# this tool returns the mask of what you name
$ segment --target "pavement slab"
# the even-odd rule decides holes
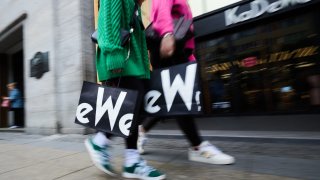
[[[166,173],[168,180],[178,180],[182,179],[195,180],[210,180],[214,179],[225,180],[292,180],[303,179],[318,180],[320,176],[320,147],[319,143],[315,144],[303,143],[272,143],[210,140],[210,142],[222,149],[223,151],[236,157],[237,162],[233,165],[212,165],[201,163],[188,161],[187,153],[189,144],[186,140],[181,139],[149,138],[146,148],[147,153],[142,157],[148,161],[148,164]],[[83,142],[89,135],[54,135],[50,136],[30,135],[22,133],[11,133],[0,132],[0,180],[87,180],[124,179],[119,176],[115,177],[110,177],[99,170],[93,165],[85,148]],[[124,141],[120,138],[114,138],[111,151],[115,169],[120,175],[122,170],[124,147]]]

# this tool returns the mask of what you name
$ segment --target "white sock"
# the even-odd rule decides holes
[[[104,133],[100,132],[99,132],[94,136],[93,141],[93,143],[101,147],[108,145],[110,142],[110,140],[106,137]]]
[[[125,152],[125,167],[130,167],[134,165],[135,163],[139,162],[140,157],[139,153],[137,149],[126,149]]]
[[[141,136],[145,137],[146,136],[144,131],[143,130],[142,131],[143,127],[142,125],[137,126],[139,127],[139,131],[137,132],[139,132],[139,136]]]

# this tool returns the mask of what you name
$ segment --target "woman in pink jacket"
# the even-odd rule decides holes
[[[184,44],[177,44],[174,38],[173,33],[174,25],[173,20],[183,16],[187,19],[192,19],[192,13],[187,0],[152,0],[152,7],[151,20],[153,23],[153,28],[161,36],[161,41],[158,45],[154,45],[150,50],[150,54],[152,67],[156,69],[166,67],[191,61],[195,61],[195,58],[193,54],[195,45],[193,37],[189,38]],[[189,150],[189,160],[213,164],[231,164],[236,160],[231,156],[224,153],[207,141],[203,141],[198,132],[198,130],[193,117],[189,116],[176,118],[177,122],[192,146]],[[144,123],[140,127],[138,142],[138,149],[141,154],[144,153],[144,145],[146,141],[146,137],[145,132],[149,131],[160,119],[158,118],[145,119]],[[193,35],[193,24],[190,28],[190,31]]]

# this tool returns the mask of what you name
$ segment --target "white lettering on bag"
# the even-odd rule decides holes
[[[169,70],[163,70],[161,73],[162,86],[166,103],[167,107],[167,111],[169,112],[172,106],[173,102],[174,99],[177,93],[179,93],[186,106],[189,111],[191,110],[192,101],[195,78],[197,64],[192,64],[188,66],[187,65],[186,73],[185,82],[184,82],[179,74],[176,76],[172,84],[170,84],[170,77]]]
[[[121,91],[121,92],[116,102],[115,106],[113,106],[111,95],[103,105],[102,104],[103,96],[104,92],[104,88],[99,87],[98,92],[96,106],[96,110],[95,125],[97,125],[102,117],[105,113],[107,110],[108,112],[108,116],[110,123],[111,130],[113,130],[113,128],[117,118],[120,111],[120,109],[123,103],[127,93]]]
[[[107,100],[103,103],[104,89],[104,88],[99,87],[98,89],[96,105],[95,122],[95,127],[98,124],[106,112],[107,110],[108,112],[108,117],[111,131],[113,130],[121,108],[125,99],[127,92],[125,92],[121,91],[117,100],[114,107],[113,105],[111,96],[109,96]],[[90,104],[86,103],[82,103],[77,107],[76,116],[77,120],[83,124],[87,124],[91,121],[87,118],[84,117],[93,110],[93,108]],[[118,125],[121,132],[122,133],[127,136],[129,135],[130,129],[134,115],[135,114],[129,113],[128,114],[124,114],[120,119]]]
[[[91,105],[87,103],[84,103],[80,104],[77,108],[76,114],[76,118],[82,123],[85,124],[89,123],[89,119],[88,118],[84,118],[84,116],[92,111],[93,109]]]
[[[152,90],[148,92],[147,93],[145,96],[144,101],[145,107],[145,111],[147,111],[149,113],[157,113],[161,109],[158,104],[154,106],[155,102],[160,98],[161,94],[160,92],[155,90]]]
[[[226,26],[227,26],[241,22],[258,17],[264,14],[265,13],[273,13],[285,8],[289,7],[290,5],[293,6],[297,4],[303,4],[311,1],[313,0],[279,0],[274,2],[270,4],[268,0],[255,0],[250,3],[250,10],[240,13],[236,14],[240,6],[235,7],[227,10],[224,12],[225,16],[225,20]]]
[[[194,97],[198,107],[197,111],[201,111],[200,96],[201,91],[194,92],[194,86],[196,78],[197,67],[196,63],[186,66],[185,79],[182,79],[180,73],[173,77],[170,77],[170,69],[162,70],[160,73],[162,89],[160,93],[158,90],[151,90],[146,93],[144,97],[144,108],[146,112],[153,114],[159,112],[162,108],[156,104],[158,99],[164,94],[164,100],[167,108],[166,109],[169,113],[172,107],[175,97],[179,94],[183,102],[188,110],[190,111],[192,110],[192,106],[193,94],[195,93]],[[170,81],[172,78],[174,78],[171,84]]]
[[[122,133],[127,136],[129,136],[130,130],[129,130],[132,124],[133,116],[133,115],[134,114],[131,113],[123,115],[119,121],[119,128]]]

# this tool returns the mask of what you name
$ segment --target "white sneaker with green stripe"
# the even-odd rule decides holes
[[[141,159],[139,162],[130,167],[124,167],[123,170],[122,176],[126,178],[133,178],[143,180],[162,180],[166,178],[166,175],[160,172],[156,169],[152,167],[147,165],[145,161]]]
[[[108,150],[109,146],[107,146],[101,147],[93,143],[92,138],[89,138],[85,140],[85,145],[88,151],[92,161],[97,168],[108,174],[112,176],[116,176],[110,162],[110,158]]]

